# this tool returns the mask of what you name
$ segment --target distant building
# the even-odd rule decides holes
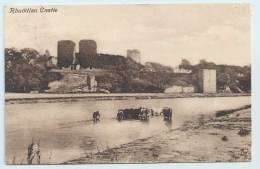
[[[127,58],[130,58],[138,63],[140,63],[141,59],[140,51],[136,49],[132,50],[127,50]]]
[[[199,72],[198,76],[199,84],[200,88],[199,91],[205,93],[215,93],[217,92],[216,83],[216,69],[201,69]]]
[[[192,73],[192,70],[189,70],[181,68],[180,68],[177,67],[173,69],[174,73],[188,74]]]
[[[194,93],[195,91],[195,90],[194,86],[185,82],[181,80],[176,80],[173,85],[174,86],[171,86],[165,89],[164,93]]]
[[[173,87],[166,88],[164,92],[165,93],[182,93],[182,86],[171,86]]]
[[[194,93],[195,91],[194,87],[193,86],[189,86],[187,87],[183,87],[182,90],[183,93]]]
[[[75,59],[75,43],[73,41],[67,40],[61,40],[63,41],[58,41],[57,52],[57,65],[60,69],[62,68],[66,68],[70,67],[73,62]]]
[[[175,85],[171,87],[165,89],[164,93],[194,93],[195,91],[193,86],[177,86]]]
[[[244,77],[244,75],[245,74],[241,73],[236,74],[240,77]]]

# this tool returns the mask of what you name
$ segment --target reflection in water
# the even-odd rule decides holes
[[[172,123],[172,119],[170,118],[171,119],[165,118],[164,119],[163,121],[165,121],[169,123]]]
[[[148,125],[150,121],[148,120],[140,120],[141,123],[146,124]]]
[[[49,155],[51,151],[53,157],[51,163],[59,163],[76,158],[82,157],[91,152],[95,153],[100,149],[105,149],[107,144],[111,148],[132,141],[152,136],[168,130],[178,128],[184,121],[189,120],[201,114],[211,113],[215,111],[240,107],[251,103],[250,97],[221,97],[217,98],[190,98],[142,100],[121,100],[99,101],[83,101],[68,103],[46,103],[5,105],[6,157],[7,161],[11,163],[13,156],[16,156],[17,161],[22,160],[26,153],[27,147],[33,137],[34,138],[41,141],[41,161],[49,161]],[[119,109],[134,108],[140,107],[150,108],[153,107],[168,107],[173,108],[173,115],[174,121],[164,121],[163,115],[159,116],[151,116],[150,121],[128,120],[117,121],[117,114]],[[93,112],[98,110],[102,116],[101,119],[94,124],[93,121]]]
[[[168,128],[170,130],[172,126],[172,119],[164,119],[164,123]]]

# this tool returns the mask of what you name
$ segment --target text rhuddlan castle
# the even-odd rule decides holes
[[[54,7],[49,8],[45,7],[40,7],[36,8],[10,8],[9,13],[13,14],[26,13],[39,13],[37,12],[44,13],[54,13],[58,12],[58,9]]]

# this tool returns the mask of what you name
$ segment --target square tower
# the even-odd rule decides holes
[[[215,93],[217,92],[216,87],[216,69],[202,69],[200,70],[199,71],[198,77],[200,88],[199,92],[200,91],[204,93]]]
[[[135,49],[131,50],[127,50],[127,58],[131,58],[133,60],[138,63],[140,63],[141,59],[141,55],[139,50]]]

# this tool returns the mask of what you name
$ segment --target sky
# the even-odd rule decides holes
[[[76,44],[76,51],[78,51],[78,42],[83,39],[94,39],[97,43],[97,49],[98,53],[114,54],[126,56],[126,50],[131,49],[138,49],[141,53],[141,62],[157,62],[165,65],[174,67],[181,63],[181,59],[188,59],[192,64],[196,64],[202,59],[219,64],[229,64],[242,66],[251,64],[251,30],[250,25],[251,21],[250,4],[216,4],[180,4],[148,5],[97,5],[75,6],[44,6],[47,8],[55,7],[59,11],[55,13],[39,13],[40,6],[18,6],[15,8],[22,9],[29,7],[38,9],[38,13],[18,13],[14,14],[10,13],[10,7],[5,7],[5,19],[4,24],[5,38],[5,48],[14,47],[20,49],[27,47],[43,52],[48,49],[52,56],[57,56],[57,41],[62,40],[73,40]]]

